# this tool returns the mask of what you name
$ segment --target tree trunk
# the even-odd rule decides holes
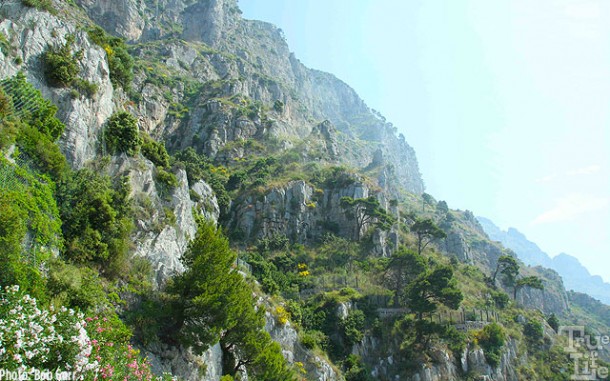
[[[222,352],[222,375],[230,375],[234,377],[236,373],[239,368],[239,365],[232,350],[232,345],[227,345],[221,341],[220,344]]]

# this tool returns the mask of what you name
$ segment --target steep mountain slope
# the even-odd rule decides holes
[[[523,267],[500,243],[490,241],[471,212],[453,210],[424,193],[414,151],[383,117],[369,109],[351,88],[333,76],[306,68],[290,52],[279,30],[270,24],[242,19],[235,0],[81,0],[69,1],[25,0],[2,3],[0,27],[0,146],[2,150],[0,216],[17,228],[0,230],[2,262],[2,287],[16,283],[44,303],[85,311],[91,336],[114,331],[90,322],[111,321],[119,335],[99,338],[126,351],[102,356],[103,369],[129,370],[137,359],[129,341],[144,351],[156,373],[168,372],[185,380],[293,380],[434,380],[457,379],[530,380],[569,379],[571,367],[567,354],[561,352],[553,314],[563,319],[588,319],[586,308],[593,308],[598,330],[605,329],[600,306],[574,295],[579,311],[572,309],[560,278],[553,270]]]
[[[483,228],[492,240],[501,242],[506,247],[514,251],[522,261],[531,266],[542,266],[556,270],[562,278],[567,289],[585,293],[607,304],[610,304],[610,284],[604,282],[601,277],[591,275],[588,270],[575,257],[562,253],[552,258],[544,252],[534,243],[528,240],[524,235],[514,228],[509,228],[508,231],[503,231],[496,226],[488,219],[481,217],[477,217]]]
[[[327,140],[341,142],[339,151],[333,152],[331,160],[341,156],[341,161],[358,168],[366,167],[376,159],[376,164],[383,168],[379,176],[382,183],[395,183],[412,193],[423,193],[423,186],[414,151],[401,136],[397,137],[395,128],[382,117],[373,113],[349,86],[330,74],[306,68],[290,52],[280,29],[268,23],[242,19],[236,1],[219,0],[204,2],[178,1],[140,2],[141,10],[135,13],[135,2],[123,1],[110,6],[103,1],[81,1],[90,16],[104,27],[136,43],[136,54],[145,59],[146,54],[165,58],[161,61],[171,70],[165,75],[190,76],[197,82],[215,81],[211,92],[188,101],[191,115],[188,121],[175,121],[173,128],[178,128],[181,139],[179,147],[198,146],[198,142],[208,142],[207,146],[199,148],[212,156],[230,141],[264,136],[302,138],[307,137],[318,123],[328,119],[336,128],[331,129]],[[248,122],[219,112],[217,102],[252,103],[251,112],[261,114],[252,116]],[[173,132],[164,129],[168,123],[158,111],[150,128],[161,127],[156,133],[162,136]],[[185,103],[179,91],[169,102]],[[139,110],[143,117],[149,120],[148,110]],[[263,116],[260,112],[259,107],[268,108]],[[133,34],[132,30],[142,30],[141,34]],[[164,40],[162,47],[154,42]],[[143,84],[142,94],[147,94]]]

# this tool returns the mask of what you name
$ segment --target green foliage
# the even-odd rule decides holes
[[[126,45],[123,39],[110,36],[101,28],[96,26],[88,31],[88,35],[91,40],[105,50],[107,55],[110,72],[110,78],[113,85],[122,87],[124,90],[129,91],[133,77],[134,60],[129,53]]]
[[[496,307],[502,309],[507,307],[510,301],[510,297],[505,292],[496,290],[491,290],[491,297]]]
[[[276,100],[274,103],[273,107],[276,112],[282,113],[284,110],[285,105],[284,104],[281,100]]]
[[[109,119],[104,134],[105,140],[108,150],[113,153],[126,153],[131,156],[135,156],[138,152],[142,141],[138,131],[137,119],[131,114],[125,111],[121,111],[112,115]]]
[[[81,94],[85,95],[86,97],[91,98],[96,94],[100,87],[95,83],[90,82],[81,78],[75,78],[72,82],[72,87],[76,90]]]
[[[262,380],[282,380],[291,379],[291,374],[287,369],[278,344],[273,342],[264,328],[264,309],[255,310],[251,292],[240,274],[231,270],[237,256],[229,247],[228,241],[215,226],[200,219],[198,231],[182,258],[187,271],[175,277],[168,290],[175,299],[177,330],[183,343],[201,353],[214,343],[220,341],[224,355],[224,373],[233,375],[245,366],[252,377]]]
[[[315,348],[326,349],[328,345],[328,336],[322,332],[318,330],[306,330],[308,331],[301,332],[299,336],[299,340],[304,347],[311,350]]]
[[[263,237],[257,241],[257,250],[262,253],[269,251],[282,250],[287,250],[290,243],[290,240],[283,234],[275,233],[269,237]]]
[[[517,277],[519,273],[519,265],[517,261],[513,256],[509,255],[503,255],[499,257],[494,273],[492,277],[492,284],[494,284],[497,276],[499,272],[504,276],[504,283],[509,286],[514,286]]]
[[[525,323],[523,327],[523,333],[526,340],[529,345],[535,348],[535,347],[539,346],[542,342],[544,330],[542,324],[536,320],[531,319]]]
[[[560,324],[559,320],[555,314],[553,313],[552,313],[548,316],[547,321],[547,322],[552,329],[556,332],[558,332]]]
[[[90,268],[76,266],[71,264],[65,263],[60,260],[54,260],[49,263],[49,270],[47,278],[47,288],[48,292],[53,299],[53,304],[58,305],[62,305],[71,308],[77,308],[84,311],[98,307],[103,307],[107,299],[97,272]]]
[[[155,166],[167,168],[170,164],[170,157],[163,143],[158,142],[153,139],[145,133],[142,137],[141,151],[144,157],[150,160]]]
[[[231,306],[232,299],[243,281],[238,273],[230,271],[237,256],[230,249],[227,240],[217,228],[211,224],[201,221],[197,233],[182,258],[183,263],[187,269],[184,273],[174,278],[169,292],[178,297],[178,324],[181,340],[187,345],[194,348],[198,352],[203,352],[211,345],[220,340],[222,330],[228,325],[233,311],[226,307]]]
[[[527,276],[517,280],[514,286],[514,297],[515,301],[519,290],[525,287],[541,290],[545,289],[542,281],[539,277],[535,276]]]
[[[390,258],[387,263],[384,275],[384,283],[390,287],[394,292],[394,305],[399,306],[404,299],[404,291],[406,287],[427,269],[427,264],[424,258],[418,253],[401,246]]]
[[[155,180],[163,187],[167,189],[172,189],[178,186],[178,181],[176,177],[173,173],[167,171],[162,168],[157,168],[155,175]]]
[[[461,355],[466,347],[467,341],[467,337],[466,333],[459,331],[456,327],[452,325],[445,326],[445,331],[442,335],[448,344],[449,349],[456,355]]]
[[[307,282],[307,277],[299,276],[299,266],[295,259],[288,251],[277,253],[272,259],[267,251],[249,253],[247,257],[247,261],[252,267],[252,273],[260,282],[264,291],[270,294],[287,294],[300,287]],[[263,244],[259,242],[259,248],[264,248]]]
[[[503,327],[496,323],[491,323],[483,328],[478,335],[478,342],[484,351],[487,362],[493,367],[497,366],[499,363],[501,355],[501,351],[505,343],[506,337],[506,333]]]
[[[370,381],[374,380],[370,374],[370,372],[359,356],[352,354],[350,354],[343,363],[345,370],[344,374],[346,381]]]
[[[441,201],[443,200],[437,202],[436,208],[437,212],[443,215],[449,213],[449,209],[446,201]]]
[[[418,253],[421,254],[428,244],[437,239],[446,238],[446,233],[436,225],[432,219],[426,218],[422,219],[418,217],[415,222],[411,225],[410,230],[416,234],[417,238],[418,249]]]
[[[459,340],[459,336],[453,332],[447,333],[447,329],[442,325],[429,320],[414,318],[414,315],[409,314],[398,320],[394,323],[393,331],[394,337],[400,340],[400,350],[403,356],[407,361],[407,366],[413,366],[415,363],[408,363],[409,360],[417,362],[418,359],[424,359],[423,355],[430,347],[431,343],[445,335],[449,337],[450,346],[454,347],[461,344],[452,345],[453,342]]]
[[[317,186],[327,189],[334,189],[347,187],[355,182],[355,176],[346,167],[340,166],[333,166],[320,168],[318,165],[312,172],[310,181]]]
[[[23,73],[19,72],[16,76],[0,81],[0,85],[3,89],[12,106],[7,105],[8,100],[5,100],[6,111],[13,111],[18,114],[23,123],[34,127],[47,137],[49,141],[54,142],[60,137],[65,127],[55,116],[58,108],[48,100],[44,99],[39,91],[27,81]]]
[[[72,52],[72,46],[74,43],[74,37],[69,36],[65,44],[57,46],[49,46],[42,56],[45,77],[50,85],[57,87],[66,87],[72,85],[79,72],[78,61],[79,55]]]
[[[175,157],[176,161],[183,164],[186,170],[189,183],[191,185],[202,179],[206,181],[212,188],[216,196],[220,210],[222,216],[226,215],[231,199],[227,191],[226,186],[228,179],[227,170],[221,166],[214,166],[208,158],[202,155],[197,154],[195,150],[189,147],[189,148],[176,154]]]
[[[362,229],[369,223],[374,222],[378,228],[385,230],[389,230],[395,221],[393,217],[386,212],[381,206],[378,200],[375,196],[370,196],[367,198],[354,199],[350,197],[342,197],[340,201],[341,205],[347,212],[348,216],[355,219],[356,237],[360,241]]]
[[[5,36],[4,32],[0,32],[0,51],[3,55],[8,56],[14,50],[11,45],[11,44],[8,40],[6,34]]]
[[[447,266],[439,266],[434,269],[424,273],[408,285],[405,293],[406,305],[421,318],[422,314],[436,311],[439,303],[453,309],[457,309],[463,299],[463,295],[457,286],[456,281],[453,276],[453,270]]]
[[[109,275],[116,274],[123,265],[129,242],[128,238],[132,227],[130,218],[131,212],[131,206],[127,198],[129,193],[128,184],[125,180],[113,186],[109,178],[89,169],[82,169],[74,173],[61,183],[57,193],[60,206],[62,220],[68,222],[62,228],[65,240],[65,247],[63,251],[63,257],[74,263],[90,263],[98,265],[101,270]]]
[[[44,285],[38,266],[47,258],[46,249],[54,247],[61,247],[61,235],[59,213],[53,195],[53,184],[37,177],[27,171],[8,162],[4,157],[0,156],[0,286],[6,286],[14,284],[20,284],[24,290],[38,297],[43,298],[45,294]],[[29,246],[25,248],[26,234],[30,234],[31,242]]]
[[[56,144],[49,140],[47,136],[34,127],[27,125],[22,125],[17,138],[17,144],[27,159],[33,164],[34,168],[42,173],[50,175],[54,180],[61,180],[67,171],[67,163],[59,148]]]
[[[51,0],[21,0],[22,3],[27,6],[32,7],[33,7],[39,10],[46,11],[54,15],[58,14],[57,13],[57,9],[53,6],[53,4]]]
[[[350,311],[349,315],[340,321],[339,325],[341,329],[344,339],[346,345],[351,346],[355,344],[360,343],[364,337],[365,319],[365,314],[360,310],[356,309],[351,311]]]

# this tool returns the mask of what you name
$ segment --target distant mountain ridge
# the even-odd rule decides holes
[[[562,253],[552,258],[538,247],[535,243],[528,240],[525,235],[516,229],[511,227],[507,231],[503,231],[490,220],[479,216],[477,218],[484,230],[490,239],[501,242],[504,246],[514,251],[521,260],[526,264],[530,266],[541,266],[550,268],[558,272],[564,280],[564,284],[567,290],[572,290],[585,293],[605,303],[610,305],[610,283],[605,283],[600,276],[592,275],[585,266],[580,263],[578,259],[565,253]]]

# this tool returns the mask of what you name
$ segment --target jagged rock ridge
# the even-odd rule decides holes
[[[242,19],[235,0],[185,1],[158,1],[154,7],[140,1],[141,12],[133,12],[137,2],[121,1],[110,7],[106,1],[84,0],[79,2],[93,19],[108,30],[134,42],[151,44],[165,38],[161,55],[170,57],[164,62],[178,71],[189,74],[198,82],[221,81],[223,87],[212,97],[203,95],[191,109],[189,120],[178,127],[169,120],[159,108],[167,110],[168,105],[163,103],[137,110],[147,120],[154,119],[150,125],[150,130],[157,130],[156,134],[168,138],[178,133],[182,138],[171,146],[179,147],[202,145],[200,149],[213,156],[230,141],[252,138],[259,139],[267,134],[275,136],[305,138],[320,121],[329,120],[339,131],[331,133],[337,141],[341,141],[345,151],[341,161],[357,168],[365,167],[372,163],[375,152],[379,151],[377,163],[385,168],[380,177],[383,184],[395,182],[409,192],[420,194],[424,189],[414,151],[401,136],[396,136],[396,129],[381,116],[371,111],[353,89],[332,75],[307,68],[290,52],[281,30],[268,23]],[[267,121],[231,117],[213,97],[245,96],[265,104],[281,103],[281,111],[271,112]],[[141,93],[150,98],[152,90],[144,84]],[[186,42],[178,42],[167,37],[174,37]],[[173,25],[169,31],[167,25]]]
[[[512,249],[526,264],[533,266],[542,266],[556,270],[563,279],[566,288],[585,293],[607,304],[610,304],[610,284],[604,282],[601,277],[591,275],[589,271],[574,257],[567,254],[563,253],[551,258],[548,254],[544,252],[534,243],[528,240],[525,235],[514,228],[510,228],[506,231],[503,231],[499,228],[490,220],[482,217],[477,217],[486,232],[492,240],[499,241],[508,248]]]

